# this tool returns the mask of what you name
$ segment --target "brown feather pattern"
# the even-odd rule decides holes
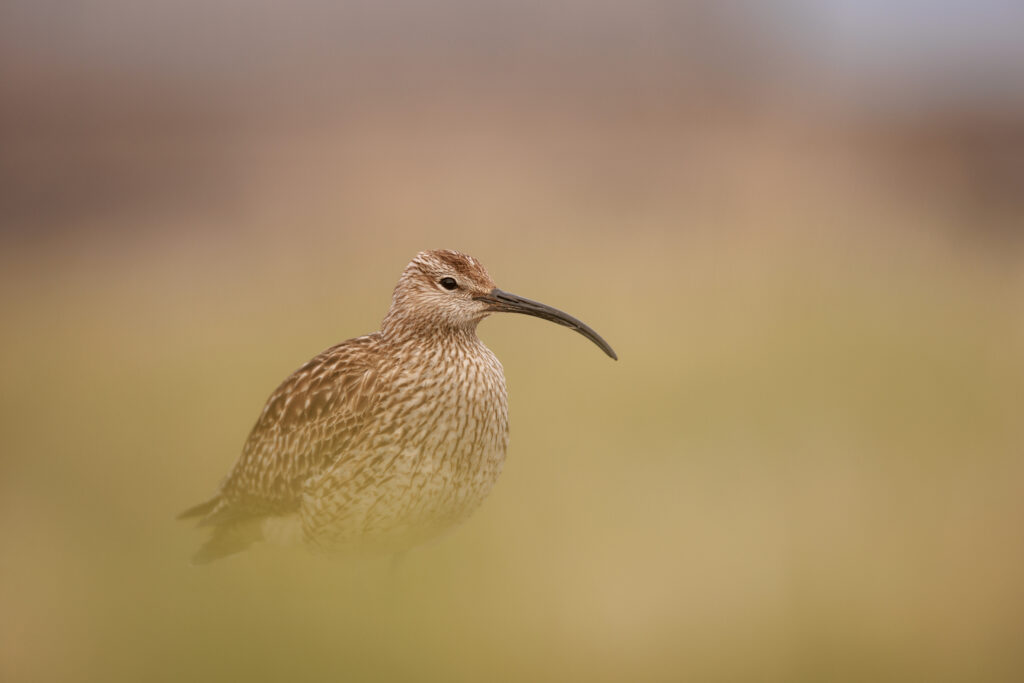
[[[236,539],[237,533],[220,529],[250,523],[258,518],[298,514],[305,544],[316,550],[334,551],[360,546],[395,550],[432,535],[468,516],[485,498],[501,472],[508,440],[507,396],[501,364],[475,335],[475,325],[451,324],[443,313],[410,309],[409,302],[419,297],[440,271],[457,273],[469,286],[488,291],[494,284],[477,260],[454,252],[423,252],[407,267],[382,331],[345,341],[320,353],[284,380],[268,399],[243,448],[241,456],[221,486],[213,506],[200,524],[218,527],[211,542],[215,546],[219,537]],[[232,539],[229,553],[240,549]],[[418,278],[425,266],[430,274]]]
[[[322,352],[290,375],[269,397],[234,466],[213,498],[184,512],[183,517],[202,517],[200,525],[214,527],[211,539],[196,553],[195,562],[207,562],[238,551],[284,527],[295,528],[308,548],[328,553],[358,547],[398,551],[436,534],[467,517],[489,493],[500,474],[508,445],[507,393],[501,364],[476,336],[477,323],[492,312],[522,312],[568,326],[590,339],[612,358],[617,356],[608,344],[581,321],[548,306],[497,289],[481,263],[472,257],[452,251],[421,252],[408,264],[394,290],[392,305],[378,332],[343,342]]]

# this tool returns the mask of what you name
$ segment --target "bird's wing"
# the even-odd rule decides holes
[[[336,461],[362,429],[370,412],[378,377],[375,360],[378,335],[374,334],[349,340],[328,349],[308,362],[287,378],[269,398],[243,449],[242,455],[221,486],[218,503],[202,524],[220,524],[240,518],[287,513],[297,510],[304,482]]]

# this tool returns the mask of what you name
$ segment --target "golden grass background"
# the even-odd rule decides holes
[[[101,72],[72,89],[74,69],[48,65],[9,80],[0,309],[0,680],[9,681],[354,680],[663,681],[1018,680],[1024,673],[1024,495],[1024,380],[1020,176],[1004,159],[1020,150],[1019,109],[980,104],[967,115],[930,105],[893,117],[862,113],[812,96],[721,95],[716,88],[560,90],[518,81],[475,88],[473,75],[433,85],[404,83],[335,99],[301,82],[270,103]],[[396,572],[386,560],[324,560],[265,546],[201,570],[186,563],[202,536],[173,515],[210,495],[235,458],[264,399],[286,374],[329,344],[376,329],[404,263],[424,248],[456,248],[480,257],[501,287],[567,310],[599,330],[621,355],[617,364],[565,329],[517,316],[487,319],[479,333],[503,361],[510,389],[512,442],[504,474],[490,499],[466,525],[408,556]]]

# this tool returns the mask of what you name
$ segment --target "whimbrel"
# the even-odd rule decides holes
[[[380,331],[340,343],[320,353],[288,377],[268,399],[236,463],[213,498],[182,513],[181,518],[200,517],[200,525],[212,527],[212,535],[192,559],[199,564],[241,551],[260,539],[298,540],[314,551],[330,552],[357,549],[399,552],[465,519],[485,499],[501,473],[508,442],[507,392],[499,359],[475,336],[478,323],[492,312],[515,312],[538,317],[575,329],[616,360],[616,353],[593,329],[560,310],[499,290],[479,261],[469,255],[442,250],[421,252],[404,268]]]

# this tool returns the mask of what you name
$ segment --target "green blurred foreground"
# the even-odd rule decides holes
[[[1005,259],[906,236],[884,242],[819,237],[670,237],[654,233],[594,241],[570,224],[579,240],[530,236],[535,248],[455,229],[352,246],[351,236],[307,237],[306,244],[264,242],[240,253],[229,240],[205,243],[9,252],[3,267],[0,520],[0,679],[7,681],[367,680],[507,681],[728,680],[1019,680],[1024,674],[1024,458],[1022,281]],[[288,372],[334,341],[376,329],[400,269],[416,250],[441,246],[465,249],[483,260],[500,286],[562,307],[593,325],[621,354],[617,364],[569,331],[522,317],[487,320],[480,333],[503,360],[511,391],[512,443],[505,474],[489,501],[467,525],[407,557],[395,573],[387,559],[319,559],[267,546],[201,570],[186,564],[202,534],[173,520],[175,512],[208,496],[234,459],[266,396]]]

